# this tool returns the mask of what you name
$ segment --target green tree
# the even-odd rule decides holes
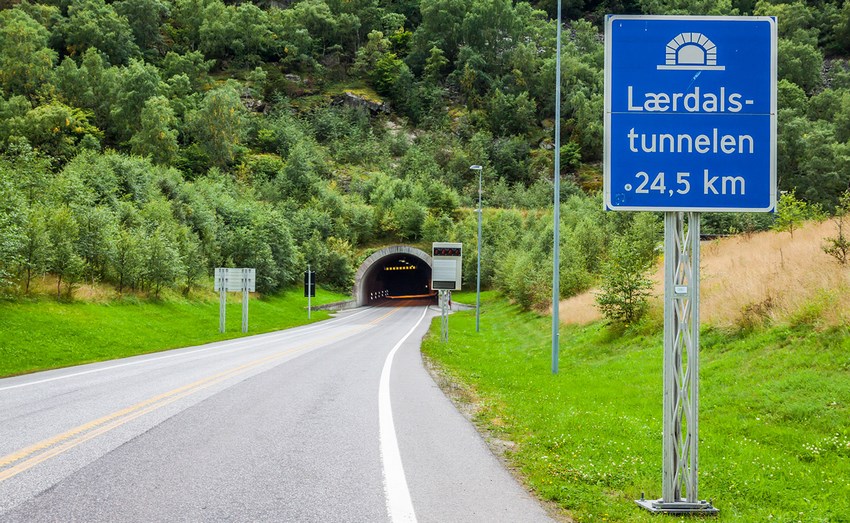
[[[59,162],[65,162],[77,152],[77,145],[88,135],[99,141],[102,136],[102,132],[89,122],[89,114],[79,109],[68,106],[58,101],[54,101],[31,109],[22,117],[10,119],[8,124],[11,128],[11,134],[25,138],[42,155],[52,157]]]
[[[82,277],[84,262],[77,252],[76,245],[79,235],[79,226],[70,208],[63,206],[53,210],[52,214],[48,223],[48,233],[50,241],[50,249],[51,253],[48,268],[57,278],[57,298],[61,297],[61,286],[64,281],[66,287],[66,297],[71,298],[73,294],[74,286]]]
[[[278,180],[278,186],[281,195],[299,202],[306,202],[316,195],[318,180],[315,151],[303,142],[295,145],[290,154],[287,162]]]
[[[647,274],[651,266],[648,260],[635,250],[631,242],[623,236],[614,239],[610,248],[608,260],[603,264],[601,289],[596,296],[597,307],[609,321],[629,326],[638,321],[646,312],[652,283]]]
[[[795,191],[798,197],[812,204],[816,204],[828,210],[833,208],[850,183],[850,145],[836,141],[834,127],[829,122],[801,120],[793,127],[789,125],[782,127],[790,133],[779,140],[778,147],[782,160],[790,155],[789,165],[778,168],[778,172],[784,175],[780,182],[780,189]],[[792,140],[796,142],[791,149],[788,142]]]
[[[167,80],[180,75],[185,75],[189,80],[192,90],[200,90],[209,83],[209,72],[215,63],[215,60],[206,60],[203,54],[199,51],[194,51],[184,54],[180,54],[173,51],[168,51],[160,64],[160,69],[161,77]]]
[[[204,8],[204,19],[199,29],[199,48],[206,56],[220,59],[233,57],[246,64],[257,62],[268,53],[269,48],[273,46],[274,38],[270,30],[267,13],[252,3],[244,3],[237,6],[227,6],[217,0],[213,0]]]
[[[361,245],[369,242],[374,238],[376,226],[375,213],[373,208],[365,203],[360,195],[354,194],[344,199],[341,212],[334,227],[340,231],[345,231],[344,235],[339,232],[339,235],[349,239],[352,244],[357,245]]]
[[[328,249],[328,254],[320,275],[322,279],[328,287],[345,292],[352,288],[354,277],[354,264],[355,253],[350,243],[345,240],[331,237],[327,239]]]
[[[256,289],[262,293],[269,293],[278,289],[279,273],[271,247],[263,238],[259,229],[253,223],[233,228],[228,242],[227,251],[228,255],[236,266],[256,268]]]
[[[398,201],[394,204],[388,217],[386,218],[385,229],[395,231],[401,241],[414,240],[420,238],[421,234],[422,225],[427,214],[426,208],[417,200],[410,198],[405,198]]]
[[[207,274],[207,259],[203,251],[203,247],[197,234],[187,227],[183,226],[179,231],[177,240],[177,244],[182,270],[179,276],[184,286],[183,294],[188,296],[193,286],[197,283],[198,279]]]
[[[48,92],[47,87],[52,78],[52,71],[57,58],[56,53],[48,47],[48,31],[20,9],[0,10],[0,91],[10,95],[18,94],[33,99],[38,92]]]
[[[21,250],[25,242],[25,237],[22,228],[25,210],[23,201],[12,183],[13,172],[0,161],[0,292],[11,286],[12,282],[13,271],[18,263]]]
[[[140,231],[123,227],[117,233],[113,255],[110,266],[113,280],[116,285],[119,294],[123,293],[126,286],[132,286],[135,290],[143,275],[144,267],[143,236]]]
[[[503,93],[501,89],[496,89],[488,98],[487,107],[491,130],[495,136],[523,135],[529,131],[535,123],[536,117],[536,109],[534,101],[530,99],[527,92],[523,92],[515,96]]]
[[[817,47],[809,43],[802,43],[780,38],[778,45],[778,79],[785,79],[796,84],[808,93],[812,93],[821,86],[821,72],[823,65],[823,54]]]
[[[162,31],[162,25],[169,13],[168,4],[160,0],[120,0],[113,4],[117,14],[127,20],[130,26],[135,43],[141,50],[152,56],[159,56],[159,49],[163,45]]]
[[[25,294],[29,294],[31,282],[34,277],[45,272],[48,268],[51,253],[50,238],[48,232],[48,224],[49,212],[42,206],[28,208],[22,229],[23,241],[19,252],[20,266],[19,271],[23,274]]]
[[[131,27],[127,18],[118,14],[112,4],[108,4],[103,0],[72,0],[68,8],[68,18],[64,26],[65,43],[69,55],[73,56],[82,53],[89,48],[97,48],[112,65],[122,65],[127,63],[129,59],[139,54],[139,49],[134,41]]]
[[[850,4],[844,3],[834,22],[833,29],[836,41],[836,45],[840,50],[845,52],[850,51]]]
[[[79,231],[76,243],[76,251],[85,263],[82,276],[93,284],[97,281],[106,278],[109,263],[113,256],[113,251],[115,247],[114,239],[117,231],[117,223],[111,210],[102,206],[81,208],[75,213]]]
[[[141,60],[131,59],[128,65],[121,69],[119,80],[119,89],[110,115],[111,125],[109,130],[118,142],[128,141],[141,128],[141,117],[147,102],[151,98],[159,95],[161,82],[159,71],[155,66],[148,64]]]
[[[121,89],[119,68],[108,67],[97,48],[88,48],[82,55],[81,63],[78,67],[74,59],[69,57],[64,59],[56,71],[56,82],[62,99],[67,105],[93,111],[94,115],[93,124],[100,129],[105,129],[111,125],[111,115],[115,100]]]
[[[462,40],[462,24],[468,9],[468,4],[460,0],[438,0],[419,4],[422,21],[414,32],[411,45],[412,51],[410,59],[415,70],[420,71],[427,58],[433,53],[432,49],[435,47],[440,49],[449,63],[454,63]]]
[[[145,252],[144,261],[144,276],[147,286],[154,291],[154,295],[158,298],[163,287],[171,286],[184,271],[178,247],[174,238],[166,226],[158,225],[143,242]]]
[[[178,151],[178,132],[175,128],[178,123],[168,100],[160,95],[147,99],[141,113],[140,130],[129,140],[133,154],[150,157],[153,163],[167,165],[173,164],[177,157]]]
[[[434,46],[431,49],[424,67],[423,78],[435,85],[441,84],[445,76],[446,68],[449,63],[444,51],[438,47]]]
[[[200,28],[204,21],[205,7],[210,4],[212,0],[174,0],[171,9],[171,16],[167,24],[163,29],[170,39],[174,41],[175,52],[186,53],[198,50],[200,45]]]
[[[299,271],[297,266],[298,250],[294,242],[288,223],[289,221],[283,213],[278,210],[271,210],[260,216],[256,225],[260,235],[269,246],[275,267],[276,279],[273,290],[277,291],[296,282]]]
[[[782,193],[777,204],[777,208],[776,217],[773,228],[780,231],[788,231],[792,238],[794,230],[800,227],[806,220],[820,218],[822,214],[821,210],[816,206],[811,205],[804,200],[798,199],[794,191]]]
[[[229,83],[221,87],[209,91],[205,96],[199,109],[190,113],[187,117],[188,130],[198,146],[209,158],[213,166],[226,167],[233,164],[243,149],[242,144],[247,131],[246,123],[247,116],[236,85]]]
[[[638,0],[637,3],[644,14],[675,15],[715,15],[726,16],[735,14],[732,8],[732,4],[730,0]]]
[[[393,88],[407,67],[401,59],[393,52],[390,40],[384,37],[382,32],[376,30],[369,33],[367,43],[357,51],[355,63],[355,70],[367,77],[378,93],[386,95],[393,93]]]
[[[850,238],[845,230],[847,225],[846,221],[847,217],[850,212],[850,192],[845,192],[842,196],[836,209],[834,215],[837,232],[837,236],[825,238],[826,242],[822,247],[823,251],[837,260],[840,265],[845,266],[850,258]]]
[[[796,116],[805,116],[807,111],[807,106],[809,102],[804,90],[796,84],[786,79],[783,79],[778,82],[777,97],[777,106],[779,110],[785,110],[790,111]]]
[[[778,37],[817,46],[818,40],[818,31],[816,27],[816,10],[799,0],[786,3],[774,3],[764,0],[758,0],[753,14],[759,16],[773,16],[782,22],[778,25]]]
[[[16,189],[30,206],[34,205],[37,201],[42,201],[51,181],[52,175],[50,171],[50,159],[37,153],[26,139],[12,137],[6,147],[5,158],[8,162],[7,167],[15,174],[13,178]]]

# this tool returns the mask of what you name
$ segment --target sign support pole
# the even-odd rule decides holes
[[[219,332],[224,333],[226,329],[226,302],[227,284],[227,280],[226,271],[221,271],[225,274],[220,278],[219,286],[220,304],[220,323]]]
[[[307,270],[308,278],[308,289],[307,293],[308,297],[308,319],[311,319],[311,308],[312,286],[312,277],[311,266],[312,265],[308,264],[308,272]]]
[[[560,294],[560,164],[560,149],[561,87],[561,38],[562,30],[561,7],[561,0],[557,1],[556,60],[555,113],[555,124],[554,179],[553,213],[554,211],[553,256],[552,327],[551,367],[552,374],[557,374],[559,365],[559,333],[560,321],[559,316]]]
[[[249,296],[248,269],[242,268],[242,290],[243,294],[242,305],[242,333],[248,333],[248,312]]]
[[[685,212],[665,212],[664,333],[663,438],[662,496],[660,500],[637,500],[638,504],[649,511],[676,514],[715,514],[719,512],[708,501],[698,499],[698,422],[699,400],[699,308],[700,214],[693,212],[687,212],[687,227],[685,227]]]
[[[441,312],[441,342],[448,342],[448,290],[439,290],[439,301]]]

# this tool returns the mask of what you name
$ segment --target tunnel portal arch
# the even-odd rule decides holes
[[[386,289],[379,289],[379,272],[383,271],[387,264],[397,260],[403,262],[409,257],[424,262],[425,266],[412,271],[412,276],[426,281],[427,290],[430,290],[432,259],[429,254],[417,248],[405,245],[394,245],[383,248],[369,256],[360,266],[356,272],[354,285],[352,293],[357,306],[368,305],[374,295]]]

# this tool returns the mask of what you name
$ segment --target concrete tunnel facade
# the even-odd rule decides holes
[[[430,292],[432,259],[428,253],[414,247],[403,245],[394,245],[382,249],[374,253],[363,262],[356,272],[354,286],[352,294],[357,306],[367,305],[386,296],[397,296],[426,294]]]

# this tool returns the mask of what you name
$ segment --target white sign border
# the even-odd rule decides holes
[[[709,212],[776,212],[777,200],[777,113],[778,81],[778,31],[776,18],[771,16],[701,16],[679,15],[607,15],[605,26],[604,53],[604,108],[603,173],[603,206],[606,211],[636,211]],[[771,43],[770,88],[771,92],[770,111],[770,185],[771,189],[770,204],[767,208],[733,208],[662,206],[612,206],[611,175],[611,65],[612,43],[611,35],[613,23],[618,20],[678,20],[683,22],[690,21],[718,21],[743,22],[766,21],[771,25]]]

